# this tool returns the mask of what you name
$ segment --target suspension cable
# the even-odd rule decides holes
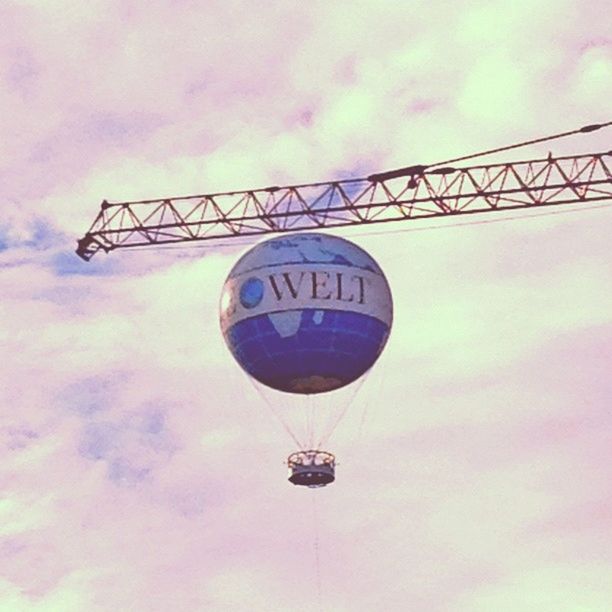
[[[479,152],[426,165],[416,165],[378,173],[369,176],[368,179],[372,181],[381,181],[399,177],[420,174],[429,168],[441,166],[445,166],[449,164],[485,156],[491,154],[510,150],[523,147],[534,144],[560,139],[565,137],[582,133],[589,133],[612,125],[612,121],[599,124],[591,124],[574,130],[540,138],[529,140],[514,144]]]
[[[346,414],[354,399],[357,393],[361,388],[368,377],[371,370],[368,370],[359,380],[353,389],[351,394],[345,401],[340,412],[334,421],[329,431],[323,433],[317,445],[317,448],[321,448],[323,444],[326,444],[335,430]]]
[[[298,448],[304,450],[303,444],[299,442],[298,438],[294,434],[286,423],[282,419],[274,409],[271,403],[262,391],[257,385],[251,378],[252,377],[246,376],[256,391],[262,399],[272,415],[276,418],[283,428],[288,434],[296,444]]]
[[[313,396],[309,395],[307,400],[310,423],[309,439],[308,440],[310,448],[313,448],[314,443],[315,429],[315,402]]]

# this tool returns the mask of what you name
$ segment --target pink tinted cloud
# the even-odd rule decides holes
[[[7,609],[114,610],[316,610],[406,610],[502,610],[508,600],[518,609],[573,609],[607,609],[600,602],[612,601],[607,574],[609,428],[609,214],[605,211],[424,232],[356,233],[352,238],[373,252],[393,282],[397,317],[392,341],[334,441],[340,461],[338,483],[316,497],[322,592],[319,607],[315,576],[312,492],[290,488],[281,462],[292,447],[223,347],[216,320],[218,290],[240,249],[118,253],[86,266],[66,259],[103,197],[128,198],[316,179],[437,159],[606,119],[606,56],[578,52],[606,35],[602,12],[575,2],[521,6],[427,3],[407,14],[405,5],[357,2],[348,10],[317,3],[299,8],[269,2],[253,17],[244,3],[99,3],[64,2],[61,9],[13,3],[5,5],[0,129],[5,141],[1,187],[10,246],[2,256],[2,483],[1,602]],[[518,74],[512,93],[521,104],[491,108],[484,76]]]

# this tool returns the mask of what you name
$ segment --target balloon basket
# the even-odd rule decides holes
[[[305,450],[292,453],[287,460],[287,464],[289,468],[289,475],[288,480],[293,484],[299,486],[306,486],[310,488],[317,488],[325,486],[331,483],[335,480],[335,456],[329,452],[318,450]]]

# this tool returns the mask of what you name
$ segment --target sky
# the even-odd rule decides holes
[[[471,216],[466,224],[444,219],[352,228],[336,232],[370,251],[388,276],[395,305],[394,327],[387,348],[354,397],[328,448],[338,456],[337,482],[315,492],[288,484],[283,461],[295,448],[224,345],[218,322],[218,300],[225,277],[247,245],[128,250],[79,261],[73,250],[97,214],[100,202],[252,188],[355,176],[418,163],[427,163],[612,120],[612,29],[604,0],[373,1],[304,2],[67,0],[4,0],[0,6],[0,200],[0,310],[0,612],[224,611],[608,612],[612,607],[612,391],[609,373],[612,356],[612,208],[557,208],[554,214]],[[610,128],[494,157],[501,160],[610,150]]]

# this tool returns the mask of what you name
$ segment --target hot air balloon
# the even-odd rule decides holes
[[[380,267],[368,253],[348,240],[332,235],[302,232],[273,238],[257,244],[242,256],[229,273],[222,292],[220,311],[221,330],[229,349],[242,369],[261,385],[284,393],[311,396],[318,396],[349,385],[364,375],[374,364],[386,344],[392,324],[392,300],[389,285]],[[290,482],[322,487],[335,479],[335,457],[319,449],[303,448],[289,457]]]

